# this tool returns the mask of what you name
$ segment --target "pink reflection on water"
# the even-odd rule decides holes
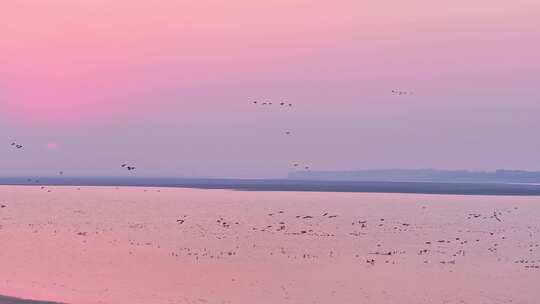
[[[540,265],[539,232],[540,226],[537,222],[540,211],[536,198],[329,193],[253,192],[215,190],[118,188],[22,187],[1,186],[0,196],[7,208],[0,209],[0,240],[3,245],[0,251],[0,294],[77,303],[369,303],[463,303],[502,302],[533,303],[539,295],[536,286],[540,271],[528,266]]]

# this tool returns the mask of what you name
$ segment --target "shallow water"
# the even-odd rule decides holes
[[[540,199],[533,197],[457,196],[401,194],[280,192],[112,187],[36,187],[0,186],[0,203],[6,206],[0,209],[0,294],[73,303],[365,303],[537,303],[540,293],[537,287],[540,276]]]

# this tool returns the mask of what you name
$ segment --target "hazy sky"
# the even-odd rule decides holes
[[[295,161],[318,170],[433,167],[449,169],[486,169],[507,168],[540,170],[540,0],[457,0],[453,1],[411,0],[269,0],[191,0],[19,0],[2,2],[0,13],[0,140],[0,175],[44,175],[64,171],[66,175],[126,175],[118,165],[125,161],[138,166],[137,175],[277,177],[290,172]],[[253,100],[295,103],[293,109],[251,105]],[[393,96],[392,89],[414,91],[413,96]],[[9,145],[13,140],[25,146],[17,151]]]

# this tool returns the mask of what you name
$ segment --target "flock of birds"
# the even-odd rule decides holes
[[[284,101],[275,103],[270,101],[253,101],[252,104],[262,106],[272,106],[274,105],[282,107],[287,107],[291,108],[294,106],[293,103],[283,102]],[[390,92],[394,95],[411,95],[414,93],[407,91],[393,90]],[[123,163],[120,167],[125,169],[130,172],[136,170],[136,167],[134,165],[130,165]],[[14,149],[21,150],[24,146],[16,142],[12,142],[11,145]],[[300,163],[293,163],[293,168],[299,168],[301,167]],[[310,170],[312,166],[306,165],[302,166],[304,170]],[[285,131],[285,135],[291,136],[293,131]],[[59,175],[64,175],[63,171],[59,171]]]
[[[127,169],[128,171],[132,171],[136,169],[136,167],[135,166],[131,166],[127,164],[122,164],[121,167]]]
[[[257,240],[256,234],[264,234],[272,238],[292,237],[293,243],[282,242],[280,247],[272,247],[254,242],[246,248],[239,245],[225,248],[193,247],[182,247],[170,253],[174,258],[213,259],[232,258],[258,250],[266,251],[266,255],[298,260],[314,260],[322,258],[337,258],[347,254],[356,259],[363,259],[367,265],[374,266],[378,264],[395,265],[405,260],[416,259],[419,264],[438,264],[442,266],[456,265],[473,255],[499,262],[505,262],[508,258],[504,255],[500,255],[500,250],[511,251],[520,250],[522,254],[514,258],[511,262],[528,270],[540,270],[540,244],[534,237],[533,231],[540,234],[539,227],[521,227],[497,225],[503,216],[518,212],[518,206],[504,211],[495,211],[491,214],[485,215],[479,214],[467,215],[466,219],[473,222],[464,225],[469,229],[459,229],[444,237],[436,237],[410,244],[396,240],[404,239],[421,240],[423,232],[429,228],[406,221],[382,218],[346,220],[350,217],[326,212],[319,214],[287,215],[288,211],[280,210],[267,214],[268,220],[261,220],[251,223],[242,222],[237,219],[220,217],[215,220],[215,226],[200,224],[191,220],[185,215],[175,221],[182,227],[189,225],[182,231],[204,238],[241,241],[237,235],[252,235],[248,239]],[[368,240],[368,245],[361,243],[351,248],[340,248],[341,244],[333,242],[344,237],[358,238],[355,242]],[[530,238],[518,240],[523,233],[519,228],[529,230]],[[382,235],[391,235],[394,242],[385,244],[379,239],[385,239]],[[316,246],[308,245],[315,240],[324,241]],[[142,242],[132,242],[134,246],[144,245]],[[487,230],[478,229],[487,226],[491,227]],[[512,243],[511,236],[517,237]],[[487,225],[478,221],[488,221]],[[239,233],[242,228],[246,231]]]
[[[253,105],[264,106],[271,106],[275,105],[281,107],[287,107],[292,108],[294,105],[292,103],[282,102],[276,103],[269,101],[253,101],[252,103]],[[292,135],[292,131],[288,130],[288,131],[283,132],[288,136]],[[300,168],[300,164],[298,163],[293,163],[293,167],[296,168]],[[310,165],[306,165],[302,167],[305,170],[310,170]]]
[[[132,235],[128,242],[129,255],[137,254],[136,248],[140,246],[152,246],[158,249],[172,249],[169,254],[175,258],[191,258],[195,260],[232,258],[244,255],[252,256],[261,254],[270,256],[296,260],[314,260],[322,258],[336,258],[346,256],[356,259],[362,259],[369,266],[380,264],[395,265],[406,260],[410,262],[413,257],[420,264],[456,265],[470,256],[479,256],[483,259],[491,259],[496,262],[510,262],[529,270],[540,270],[540,243],[536,237],[540,230],[540,226],[528,223],[521,226],[512,224],[504,225],[505,217],[515,214],[519,217],[519,207],[515,206],[485,214],[479,213],[464,214],[461,219],[448,218],[447,222],[436,225],[424,223],[415,224],[413,219],[383,218],[367,215],[363,218],[355,218],[355,214],[341,214],[324,211],[318,213],[300,214],[280,209],[266,214],[253,214],[248,217],[240,216],[222,215],[212,220],[206,216],[202,218],[183,214],[167,226],[177,225],[183,245],[175,249],[161,244],[159,240],[147,240],[147,234],[141,238]],[[81,237],[103,234],[113,230],[102,226],[96,227],[95,231],[83,230],[80,224],[70,231]],[[149,222],[127,222],[127,228],[142,231],[149,225],[157,225]],[[48,219],[46,223],[33,223],[27,226],[37,234],[40,227],[45,230],[55,224]],[[520,254],[512,259],[508,257],[510,252]],[[121,240],[113,239],[110,244],[118,244]],[[75,213],[83,215],[85,211],[77,209]],[[420,212],[424,212],[428,207],[422,205]],[[1,203],[0,208],[5,209],[8,205]],[[194,241],[192,246],[187,246],[190,240]],[[54,235],[59,232],[58,228],[54,228]]]
[[[396,90],[392,90],[392,94],[395,95],[400,95],[398,96],[405,95],[413,95],[413,92],[408,91]]]
[[[446,223],[427,224],[415,223],[414,219],[382,218],[371,217],[357,218],[355,214],[338,213],[324,210],[307,214],[300,214],[284,209],[248,217],[219,216],[211,220],[188,215],[181,215],[168,225],[176,228],[181,240],[196,239],[193,243],[178,243],[173,247],[161,244],[159,240],[148,239],[148,234],[132,235],[127,244],[130,248],[127,254],[138,255],[138,248],[154,247],[175,259],[191,259],[195,261],[260,256],[310,262],[320,259],[352,258],[369,268],[385,265],[390,266],[412,261],[422,264],[437,265],[441,267],[455,267],[471,256],[492,260],[497,263],[510,263],[527,271],[540,270],[540,242],[536,236],[540,233],[540,226],[529,224],[522,226],[504,224],[506,217],[520,212],[516,206],[483,214],[478,212],[464,214],[462,219],[451,219]],[[112,227],[95,226],[92,231],[90,226],[77,224],[67,229],[87,244],[97,235],[106,235],[112,231]],[[62,232],[51,219],[45,222],[27,224],[33,233],[50,232],[56,235]],[[292,103],[254,102],[254,105],[266,106],[295,107]],[[149,223],[130,222],[127,228],[139,231],[148,227]],[[122,163],[120,167],[130,172],[137,169],[134,164]],[[293,162],[292,167],[310,170],[311,166]],[[392,90],[393,95],[412,95],[412,92]],[[117,245],[125,241],[115,237],[109,241],[111,245]],[[11,146],[18,151],[24,148],[22,144],[12,142]],[[7,203],[1,203],[0,212],[9,209]],[[75,214],[83,215],[86,211],[76,209]],[[28,182],[39,184],[39,180],[28,179]],[[395,242],[384,242],[385,235]],[[274,243],[264,241],[273,239],[280,240]],[[292,135],[292,131],[286,131],[284,135]],[[43,191],[52,192],[42,186]],[[428,234],[425,230],[436,231]],[[429,208],[422,205],[422,210]],[[510,252],[516,256],[509,257]]]
[[[265,102],[253,101],[253,104],[257,105],[266,106],[271,106],[275,104],[272,102]],[[283,106],[293,107],[293,105],[292,103],[280,102],[281,103],[276,103],[276,105]]]
[[[13,147],[16,149],[22,149],[23,147],[24,146],[15,142],[12,142],[11,145]]]

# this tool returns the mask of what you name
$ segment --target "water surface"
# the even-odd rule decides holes
[[[101,187],[58,187],[0,186],[0,202],[6,206],[0,210],[0,294],[70,303],[385,303],[536,303],[540,295],[537,285],[540,278],[540,203],[536,197],[396,194],[209,190],[173,188]]]

